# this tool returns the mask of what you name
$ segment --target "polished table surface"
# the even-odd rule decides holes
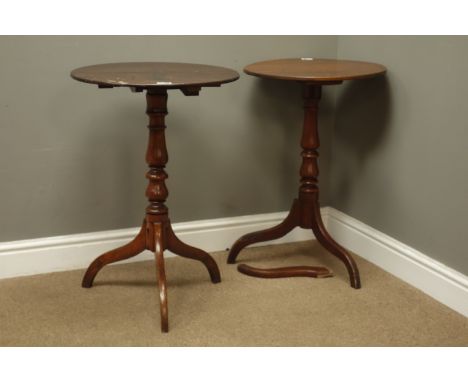
[[[246,66],[243,70],[248,74],[266,78],[286,80],[292,80],[304,82],[328,82],[368,78],[381,75],[387,71],[385,67],[379,64],[357,61],[326,59],[318,59],[307,57],[302,58],[296,58],[272,60],[259,62]]]
[[[116,63],[102,64],[83,67],[76,69],[71,72],[71,77],[79,81],[109,87],[163,88],[169,89],[174,88],[182,88],[188,86],[218,86],[221,84],[234,81],[239,78],[239,74],[235,71],[227,68],[208,65],[184,63],[156,62],[131,62],[127,63]]]

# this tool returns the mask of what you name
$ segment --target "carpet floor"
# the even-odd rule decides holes
[[[221,270],[222,283],[211,285],[206,269],[198,262],[177,257],[165,259],[168,282],[169,319],[170,333],[160,333],[159,310],[154,262],[149,261],[105,267],[97,277],[94,288],[84,290],[80,286],[83,270],[62,272],[10,279],[0,280],[0,346],[468,346],[468,319],[448,308],[416,289],[357,256],[363,287],[357,291],[349,286],[346,272],[342,263],[327,253],[314,241],[245,249],[238,258],[253,266],[324,265],[333,270],[335,277],[323,279],[300,278],[278,279],[257,279],[237,273],[236,266],[226,264],[226,251],[213,254]]]

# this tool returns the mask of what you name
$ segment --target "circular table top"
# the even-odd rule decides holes
[[[133,62],[131,63],[113,63],[96,65],[83,67],[76,69],[71,72],[71,77],[79,81],[107,87],[119,86],[123,86],[143,88],[181,88],[193,86],[216,86],[237,80],[240,75],[235,71],[227,68],[215,66],[197,64],[181,63],[157,62]]]
[[[291,58],[289,59],[281,59],[258,62],[249,65],[244,68],[244,72],[248,74],[261,77],[285,80],[291,80],[307,82],[339,82],[346,80],[368,78],[384,74],[387,68],[379,64],[357,61],[327,59],[311,58]]]

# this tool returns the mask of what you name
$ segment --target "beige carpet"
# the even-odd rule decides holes
[[[214,254],[222,274],[222,284],[210,284],[207,272],[200,263],[182,258],[167,258],[170,333],[162,334],[159,327],[159,313],[154,262],[144,262],[112,266],[103,269],[96,279],[95,287],[87,290],[80,287],[83,271],[73,271],[4,280],[0,280],[0,346],[87,346],[91,345],[178,346],[435,346],[468,346],[468,320],[414,288],[358,257],[363,286],[359,291],[349,287],[344,266],[315,243],[307,242],[247,249],[238,258],[256,266],[277,266],[305,264],[320,264],[331,267],[336,277],[324,279],[297,278],[283,279],[256,279],[238,273],[235,265],[225,265],[226,252]]]

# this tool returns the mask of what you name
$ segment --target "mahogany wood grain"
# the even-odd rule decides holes
[[[146,249],[146,220],[144,220],[141,228],[138,234],[132,241],[125,245],[105,253],[94,260],[89,266],[82,280],[82,287],[86,288],[90,288],[93,284],[94,279],[99,271],[106,265],[133,257],[142,252]]]
[[[273,278],[296,277],[303,277],[324,278],[333,276],[332,272],[328,269],[324,267],[314,266],[298,266],[264,269],[255,268],[245,264],[240,264],[237,268],[239,272],[250,276],[264,278]]]
[[[292,80],[301,82],[303,87],[304,119],[301,141],[301,153],[302,161],[299,172],[300,176],[299,197],[294,200],[289,213],[283,222],[272,228],[250,233],[243,236],[234,243],[228,255],[228,263],[235,263],[237,257],[242,249],[251,244],[277,239],[285,235],[296,227],[311,229],[319,243],[335,256],[343,262],[348,272],[351,286],[358,290],[361,286],[359,272],[355,262],[351,255],[331,237],[324,227],[320,213],[318,177],[319,173],[318,158],[319,139],[318,130],[318,107],[321,96],[322,85],[337,84],[345,80],[368,78],[384,74],[386,70],[384,66],[367,62],[305,58],[264,61],[245,66],[244,71],[248,74],[265,78],[284,80]],[[293,277],[300,275],[315,277],[319,274],[328,277],[332,275],[326,268],[305,266],[288,267],[277,269],[259,269],[242,264],[237,268],[240,272],[253,276],[262,278]]]
[[[160,88],[165,89],[180,89],[187,95],[196,95],[201,87],[212,86],[219,86],[224,83],[232,82],[239,78],[239,74],[234,70],[218,66],[184,63],[158,62],[129,62],[127,63],[111,63],[88,66],[76,69],[71,72],[71,77],[79,81],[88,83],[95,84],[102,88],[121,87],[130,87],[136,90]]]
[[[320,83],[321,85],[339,83],[346,80],[369,78],[381,75],[385,73],[386,69],[383,65],[366,62],[345,60],[327,59],[306,57],[302,58],[296,58],[272,60],[254,63],[245,67],[244,72],[248,74],[265,78],[288,80],[293,80],[303,82],[311,82]]]
[[[298,201],[297,199],[293,201],[293,205],[287,217],[279,224],[271,228],[246,234],[237,240],[230,249],[227,262],[230,264],[234,264],[240,251],[247,246],[255,243],[273,240],[283,237],[291,231],[298,225],[299,215]]]
[[[213,283],[217,283],[221,282],[221,279],[219,269],[216,263],[212,257],[206,252],[198,248],[193,247],[183,242],[177,237],[173,231],[172,227],[168,225],[166,233],[167,237],[167,245],[169,250],[174,253],[182,257],[197,260],[203,263],[207,270]]]
[[[205,266],[213,283],[219,283],[221,279],[218,265],[207,252],[184,243],[175,235],[170,222],[168,208],[165,203],[169,193],[165,182],[168,176],[165,170],[168,158],[165,136],[168,94],[167,89],[178,88],[187,96],[197,95],[203,86],[219,86],[223,83],[234,81],[238,78],[238,73],[229,69],[204,65],[161,63],[124,63],[99,65],[77,69],[72,72],[72,77],[80,81],[96,84],[100,87],[126,86],[137,92],[146,90],[146,98],[149,136],[146,154],[146,161],[149,167],[146,176],[148,183],[146,190],[146,196],[149,202],[146,208],[146,215],[140,232],[130,243],[101,255],[90,264],[83,278],[82,287],[91,288],[97,274],[105,265],[135,256],[146,249],[154,252],[158,284],[162,333],[169,331],[167,290],[164,257],[164,251],[168,250],[181,256],[199,261]]]
[[[155,250],[154,250],[156,261],[156,268],[158,281],[159,293],[160,305],[161,327],[162,332],[169,332],[168,313],[167,291],[166,284],[165,266],[164,257],[163,228],[162,223],[154,223],[153,228],[154,232],[154,236]]]

